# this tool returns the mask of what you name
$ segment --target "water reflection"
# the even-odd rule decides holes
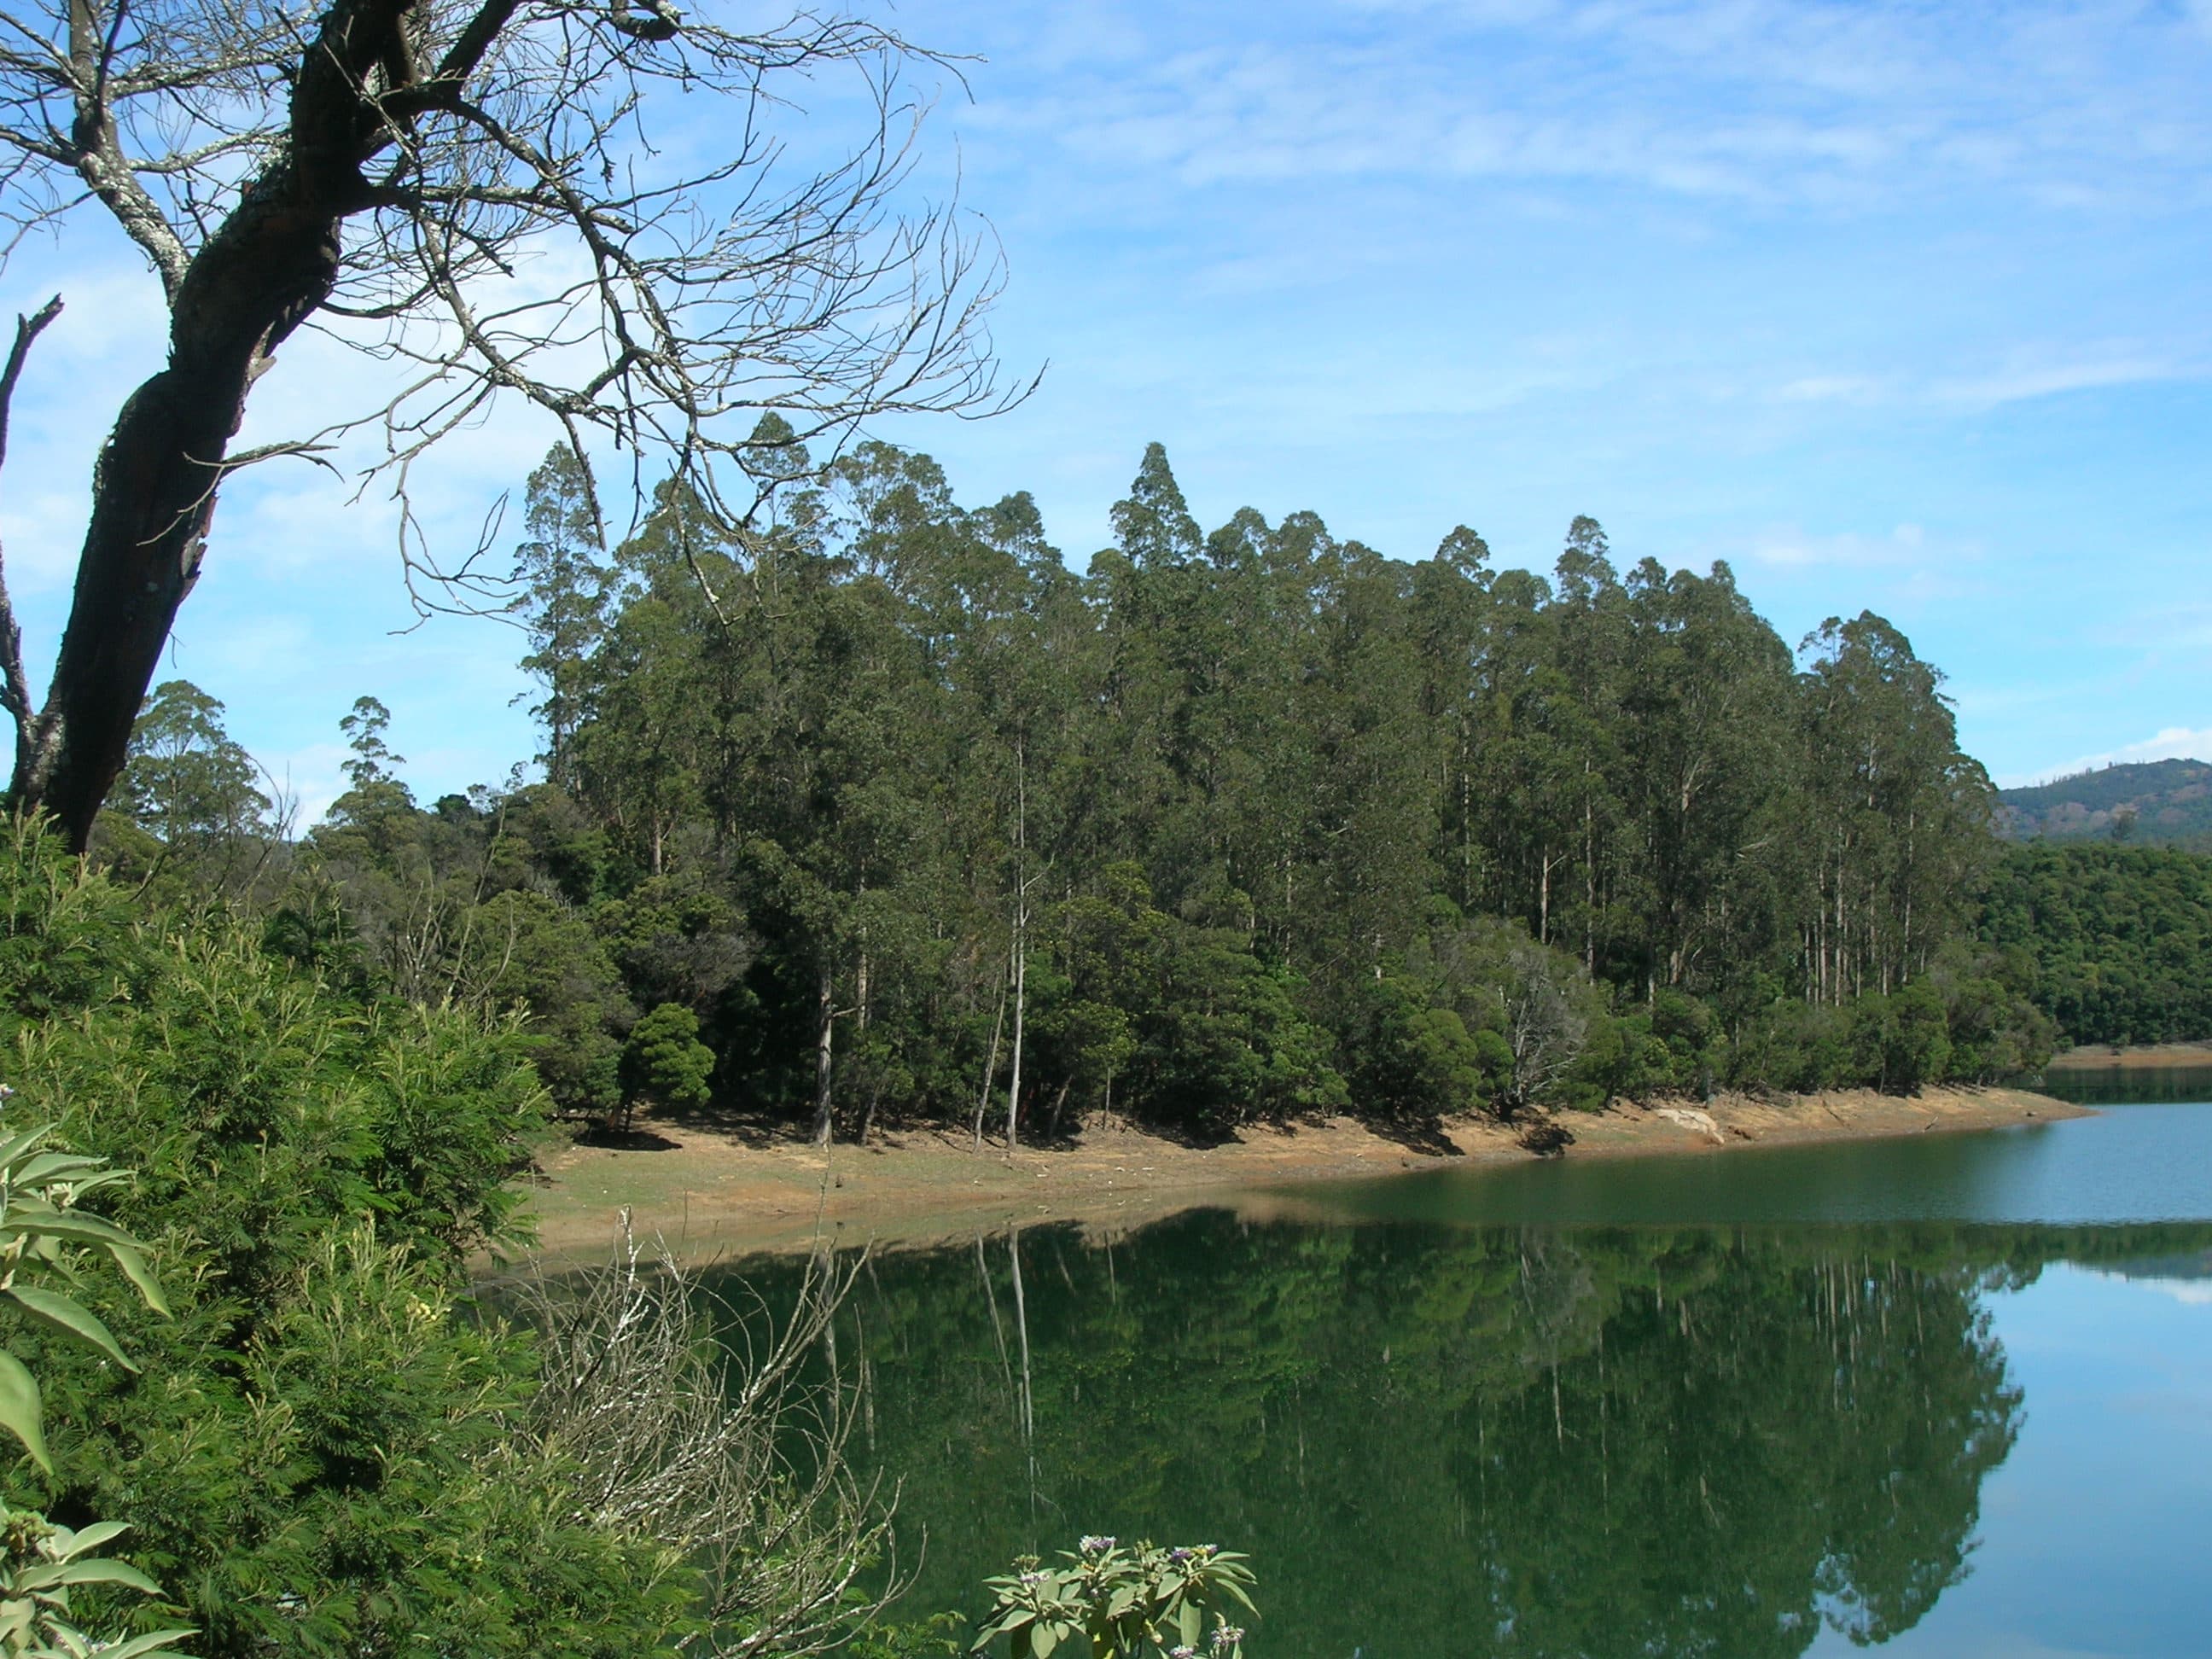
[[[2057,1097],[2087,1104],[2158,1103],[2201,1103],[2212,1099],[2212,1066],[2122,1066],[2051,1070],[2030,1085]]]
[[[1834,1145],[1798,1145],[1626,1159],[1575,1159],[1441,1169],[1431,1173],[1299,1188],[1299,1200],[1316,1215],[1351,1221],[1388,1219],[1462,1224],[1787,1224],[1947,1221],[2075,1224],[2188,1219],[2212,1216],[2212,1107],[2190,1103],[2113,1105],[2094,1117],[2043,1122],[1975,1133],[1930,1133]]]
[[[1984,1478],[2007,1458],[2021,1425],[2022,1400],[1990,1325],[1984,1293],[2032,1279],[2045,1263],[2203,1261],[2212,1227],[1546,1230],[1486,1226],[1247,1227],[1218,1212],[1194,1215],[1095,1249],[1061,1228],[872,1262],[848,1317],[872,1379],[865,1452],[902,1483],[907,1530],[928,1532],[916,1608],[972,1604],[975,1580],[1018,1553],[1059,1548],[1083,1530],[1235,1542],[1262,1571],[1267,1652],[1407,1659],[1481,1655],[1799,1655],[1825,1626],[1876,1643],[1911,1627],[1967,1570]]]

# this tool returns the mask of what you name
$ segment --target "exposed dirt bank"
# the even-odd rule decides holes
[[[1259,1218],[1279,1207],[1268,1188],[1296,1181],[1381,1176],[1460,1161],[1502,1162],[1528,1159],[1510,1132],[1485,1122],[1452,1127],[1449,1149],[1409,1146],[1346,1119],[1280,1128],[1251,1127],[1236,1142],[1199,1149],[1119,1126],[1089,1127],[1073,1145],[1006,1153],[994,1144],[977,1155],[966,1137],[931,1131],[890,1135],[865,1148],[841,1145],[823,1152],[793,1138],[749,1128],[664,1124],[637,1138],[649,1151],[573,1145],[545,1158],[546,1181],[533,1200],[544,1249],[550,1256],[596,1255],[611,1241],[620,1209],[630,1207],[641,1234],[660,1234],[687,1256],[804,1248],[818,1236],[842,1244],[926,1245],[1015,1224],[1069,1219],[1116,1231],[1200,1204],[1227,1205]],[[1858,1090],[1766,1101],[1742,1096],[1568,1115],[1577,1141],[1565,1157],[1619,1156],[1983,1128],[2025,1121],[2087,1115],[2087,1109],[2019,1090],[1939,1089],[1905,1100]]]
[[[2118,1048],[2094,1045],[2075,1048],[2053,1057],[2045,1071],[2069,1072],[2093,1072],[2190,1067],[2212,1067],[2212,1042],[2178,1042]]]

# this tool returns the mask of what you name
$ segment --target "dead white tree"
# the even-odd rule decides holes
[[[982,316],[998,286],[996,258],[942,205],[905,210],[922,100],[907,95],[904,77],[939,60],[873,23],[809,12],[757,29],[717,3],[690,15],[657,0],[26,0],[0,10],[0,217],[12,252],[30,233],[69,234],[82,209],[105,213],[143,253],[168,308],[168,360],[125,398],[94,470],[73,604],[45,699],[33,700],[0,582],[0,682],[21,734],[12,799],[49,812],[80,846],[123,763],[132,722],[178,610],[198,577],[219,489],[231,471],[276,455],[324,455],[349,434],[381,434],[372,476],[390,476],[400,495],[404,562],[418,594],[488,598],[475,561],[434,556],[405,504],[408,471],[440,441],[505,400],[535,405],[580,451],[592,436],[676,471],[727,530],[742,532],[762,488],[743,463],[757,416],[776,410],[799,441],[836,444],[861,419],[897,410],[987,411],[1012,401],[997,384]],[[331,386],[327,424],[243,451],[234,447],[252,391],[301,327],[323,329],[375,362],[352,386]],[[778,127],[831,74],[850,75],[866,99],[866,128],[828,163],[797,160]],[[46,311],[23,324],[2,392],[12,392]]]
[[[852,1382],[836,1373],[833,1326],[859,1267],[815,1258],[788,1306],[772,1310],[745,1289],[736,1306],[666,1254],[644,1251],[626,1226],[611,1261],[580,1273],[530,1273],[511,1293],[508,1305],[538,1334],[543,1378],[518,1429],[516,1455],[557,1457],[574,1472],[578,1504],[601,1526],[664,1541],[702,1571],[706,1633],[685,1650],[712,1656],[812,1655],[838,1646],[904,1588],[890,1529],[891,1497],[848,1460]]]
[[[1516,930],[1504,954],[1504,979],[1496,990],[1504,1018],[1504,1036],[1512,1057],[1512,1069],[1498,1099],[1503,1115],[1510,1120],[1537,1103],[1571,1066],[1584,1048],[1589,1023],[1565,983],[1572,970],[1571,962]]]

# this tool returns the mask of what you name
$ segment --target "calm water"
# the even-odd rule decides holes
[[[2212,1098],[2212,1067],[2197,1066],[2137,1067],[2130,1070],[2054,1071],[2031,1086],[2063,1098],[2092,1104],[2204,1101]]]
[[[1725,1158],[1702,1152],[1644,1158],[1530,1161],[1498,1169],[1442,1170],[1376,1181],[1302,1189],[1315,1205],[1352,1219],[1376,1218],[1449,1224],[1590,1225],[1765,1223],[2039,1222],[2062,1225],[2212,1218],[2212,1110],[2197,1103],[2158,1103],[2112,1107],[2095,1117],[2022,1124],[1988,1132],[1734,1150]]]
[[[1262,1591],[1255,1659],[1460,1659],[1460,1656],[1751,1656],[1845,1653],[1869,1643],[1911,1656],[2203,1656],[2212,1644],[2212,1107],[2165,1103],[1985,1135],[1416,1176],[1328,1193],[1333,1219],[1262,1227],[1201,1212],[1097,1249],[1058,1227],[874,1261],[851,1308],[844,1352],[865,1351],[872,1379],[859,1450],[902,1481],[905,1539],[928,1538],[911,1609],[975,1606],[974,1583],[1019,1552],[1065,1548],[1089,1530],[1234,1545],[1254,1554]]]

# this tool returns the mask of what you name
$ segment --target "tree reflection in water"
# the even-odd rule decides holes
[[[1968,1571],[1982,1481],[2012,1449],[2022,1407],[1984,1306],[1984,1292],[2030,1278],[2043,1263],[2203,1249],[2206,1228],[1571,1231],[1255,1227],[1201,1212],[1097,1248],[1057,1227],[874,1262],[846,1317],[872,1380],[867,1455],[899,1482],[906,1547],[926,1528],[927,1560],[908,1609],[975,1606],[975,1581],[1020,1552],[1051,1553],[1085,1531],[1221,1542],[1251,1552],[1261,1581],[1256,1652],[1376,1659],[1462,1659],[1462,1656],[1795,1656],[1826,1622],[1865,1644],[1908,1630]],[[775,1266],[740,1268],[772,1297]]]

